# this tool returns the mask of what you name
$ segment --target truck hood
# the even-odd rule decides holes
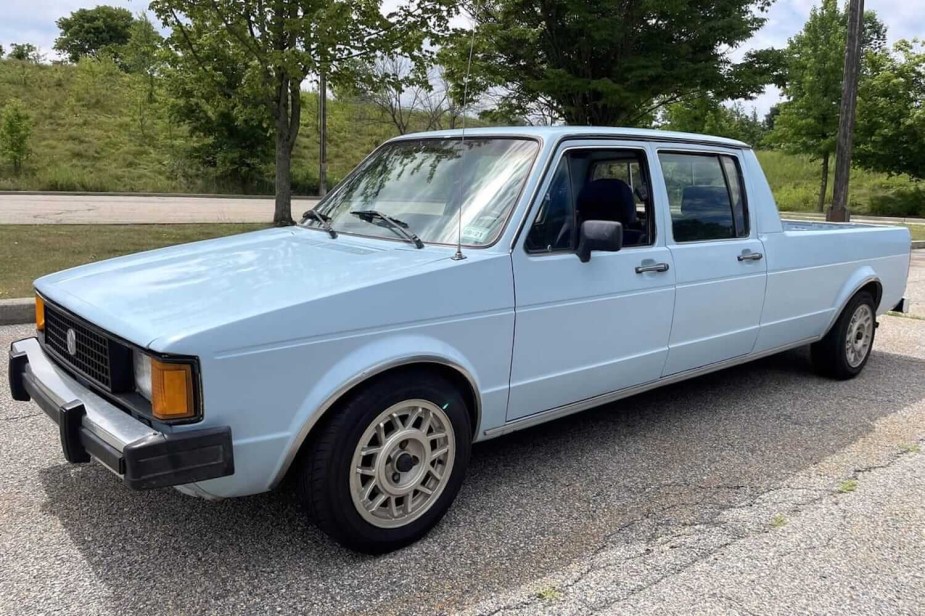
[[[35,284],[38,293],[90,322],[129,341],[146,347],[163,337],[180,337],[232,322],[407,275],[436,261],[448,259],[452,252],[442,247],[429,246],[419,250],[408,244],[343,236],[333,239],[315,230],[288,228],[261,231],[156,250],[112,259],[59,272],[38,279]]]

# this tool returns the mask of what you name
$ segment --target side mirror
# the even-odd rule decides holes
[[[616,252],[622,248],[623,240],[623,230],[622,223],[614,221],[598,220],[585,220],[580,228],[578,247],[576,252],[581,262],[589,262],[592,251],[599,251]]]

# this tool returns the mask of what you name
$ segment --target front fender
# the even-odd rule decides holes
[[[443,341],[428,336],[408,334],[380,339],[359,347],[334,364],[318,379],[293,418],[289,432],[291,436],[286,445],[285,452],[273,474],[271,488],[276,486],[286,474],[300,448],[311,430],[330,409],[348,392],[376,375],[397,367],[415,364],[437,364],[453,368],[468,380],[473,390],[476,403],[476,435],[481,419],[481,386],[475,369],[459,350]]]

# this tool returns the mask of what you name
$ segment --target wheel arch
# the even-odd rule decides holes
[[[829,332],[851,299],[861,291],[870,291],[874,298],[874,313],[878,312],[883,293],[882,283],[874,270],[868,265],[853,274],[845,284],[839,294],[831,319],[824,331],[825,335]]]
[[[354,392],[376,380],[398,372],[423,369],[439,374],[457,386],[465,399],[470,416],[473,441],[478,433],[482,413],[480,392],[477,381],[472,371],[460,362],[441,355],[433,354],[419,354],[382,361],[357,373],[325,397],[323,401],[301,426],[295,437],[288,447],[270,485],[271,489],[277,486],[285,477],[302,448],[310,441],[315,429],[320,426],[338,404]]]

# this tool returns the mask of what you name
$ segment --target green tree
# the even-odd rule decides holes
[[[854,157],[855,163],[862,167],[891,174],[905,173],[917,179],[925,179],[925,47],[921,42],[901,40],[894,45],[892,52],[884,51],[868,54],[869,77],[860,85]]]
[[[194,42],[196,53],[170,53],[164,76],[169,114],[176,122],[185,125],[194,139],[188,153],[199,165],[212,170],[221,181],[235,184],[238,190],[245,193],[252,191],[273,159],[272,121],[263,99],[248,81],[248,55],[240,46],[230,45],[223,32],[199,23],[193,23],[174,31],[168,41],[172,47],[182,49],[188,44],[182,38]]]
[[[164,65],[164,41],[151,22],[146,13],[141,13],[131,26],[129,39],[122,48],[122,59],[127,71],[141,76],[146,80],[148,102],[153,102],[155,93],[156,77]]]
[[[764,140],[766,129],[754,110],[749,114],[740,102],[727,106],[708,95],[704,95],[668,105],[664,109],[660,127],[664,129],[714,135],[736,139],[754,145],[760,145]]]
[[[34,63],[36,64],[42,62],[43,56],[36,46],[30,43],[11,43],[11,49],[7,57],[11,59],[18,60],[23,62]]]
[[[427,42],[446,28],[455,4],[452,0],[429,0],[400,6],[383,15],[380,0],[218,0],[207,3],[196,0],[153,0],[151,7],[162,21],[179,34],[171,39],[177,50],[196,59],[197,73],[209,80],[213,68],[200,52],[196,29],[202,35],[211,30],[221,32],[227,46],[236,48],[245,69],[244,84],[272,120],[275,148],[276,200],[273,222],[278,225],[291,224],[291,168],[292,152],[300,130],[302,105],[301,84],[309,75],[322,73],[334,78],[351,59],[377,52],[397,52],[410,57],[421,54]]]
[[[839,8],[837,0],[823,0],[820,6],[813,8],[803,30],[789,40],[786,52],[786,83],[782,90],[787,100],[779,105],[779,112],[774,120],[772,139],[787,151],[808,154],[814,160],[821,160],[821,178],[818,205],[819,212],[824,210],[828,184],[830,159],[834,156],[841,94],[847,21],[846,12]],[[885,28],[874,13],[866,12],[865,17],[864,49],[876,49],[885,45]]]
[[[476,31],[469,87],[470,97],[494,93],[500,116],[558,118],[575,125],[648,124],[657,108],[699,92],[709,92],[720,100],[740,98],[756,93],[769,79],[766,63],[773,59],[772,52],[751,52],[738,64],[731,62],[727,50],[748,39],[765,21],[760,15],[771,2],[767,0],[551,0],[468,0],[463,3],[473,17]],[[459,31],[453,42],[455,62],[449,65],[458,89],[465,89],[470,42],[470,32]]]
[[[11,165],[15,174],[19,175],[22,171],[24,163],[29,154],[29,140],[32,129],[32,121],[21,101],[13,99],[5,106],[0,114],[0,153],[5,161]]]
[[[54,49],[64,54],[70,62],[76,63],[82,57],[97,57],[101,54],[111,54],[116,59],[120,59],[121,49],[130,39],[134,17],[128,9],[101,5],[90,9],[79,9],[67,17],[59,18],[56,23],[60,31],[60,36],[55,40]]]

